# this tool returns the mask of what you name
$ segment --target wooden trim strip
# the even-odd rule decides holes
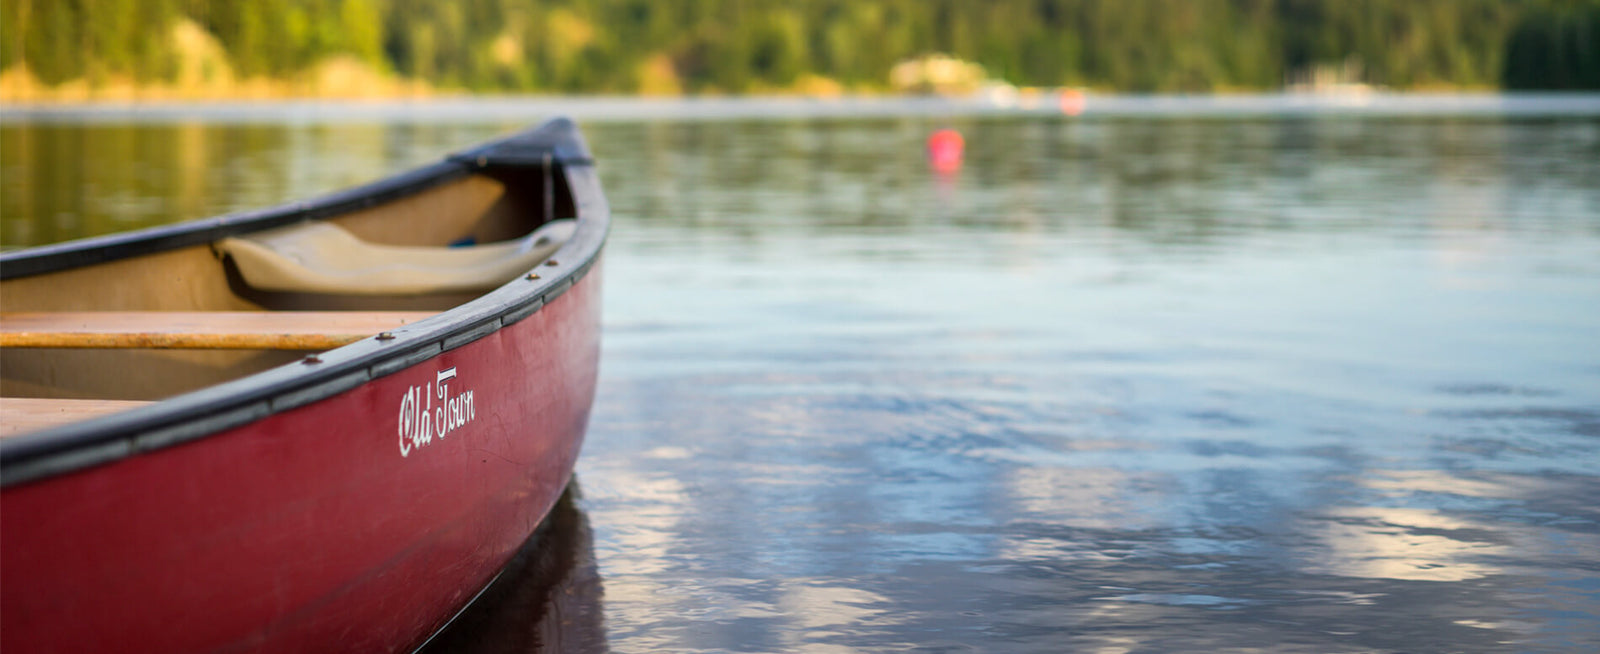
[[[81,399],[0,398],[0,438],[39,430],[65,423],[75,422],[131,409],[150,404],[144,401]]]
[[[0,347],[34,348],[248,349],[265,350],[324,350],[336,348],[437,314],[427,312],[150,312],[21,312],[0,314]]]

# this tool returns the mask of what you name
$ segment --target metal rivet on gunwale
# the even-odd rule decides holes
[[[395,337],[392,332],[384,331],[377,334],[376,338],[381,341],[393,340]]]
[[[312,354],[305,357],[302,362],[306,364],[314,364],[321,363],[322,361],[319,356],[315,354]]]
[[[559,262],[555,260],[549,260],[544,264],[547,266],[558,266]]]
[[[525,279],[531,281],[538,280],[542,278],[536,273],[531,273],[531,272],[526,275]]]

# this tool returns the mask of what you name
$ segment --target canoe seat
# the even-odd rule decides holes
[[[20,312],[0,314],[0,347],[29,348],[102,348],[327,350],[436,315],[429,312],[194,312],[156,311],[142,312],[108,311],[104,312]]]
[[[367,242],[329,222],[308,222],[219,241],[216,248],[233,260],[246,284],[257,290],[354,295],[403,295],[490,290],[534,268],[567,241],[575,230],[576,221],[568,219],[549,222],[521,239],[464,247],[395,246]]]
[[[0,438],[39,430],[54,426],[83,420],[139,407],[151,403],[140,401],[77,399],[0,398]]]

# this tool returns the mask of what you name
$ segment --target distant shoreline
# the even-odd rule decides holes
[[[420,99],[176,101],[125,103],[35,104],[0,103],[0,123],[322,122],[433,122],[468,121],[525,123],[544,116],[565,115],[588,121],[862,118],[904,116],[948,117],[967,116],[1060,115],[1063,111],[1051,102],[979,97],[897,96],[855,96],[824,98],[781,96],[648,97],[622,96],[438,96]],[[1210,95],[1083,95],[1082,117],[1109,116],[1196,117],[1250,115],[1600,115],[1600,93],[1485,93],[1377,93],[1352,96],[1286,93]]]

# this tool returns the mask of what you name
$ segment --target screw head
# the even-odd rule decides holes
[[[536,273],[531,273],[531,272],[526,275],[525,279],[531,281],[538,280],[542,278]]]
[[[545,262],[545,266],[558,266],[559,262],[553,259]]]
[[[395,337],[392,332],[384,331],[377,334],[376,338],[381,341],[393,340]]]
[[[309,365],[312,364],[317,364],[323,362],[317,354],[310,354],[305,357],[302,362]]]

